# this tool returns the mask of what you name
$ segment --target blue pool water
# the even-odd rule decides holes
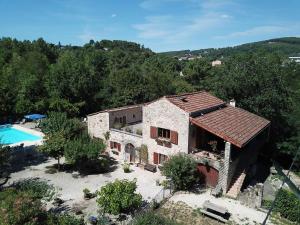
[[[34,141],[41,140],[41,137],[39,136],[33,135],[20,130],[14,128],[10,126],[0,126],[0,143],[3,144],[13,144],[26,141]]]

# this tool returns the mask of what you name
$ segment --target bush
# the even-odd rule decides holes
[[[21,180],[12,184],[12,188],[13,187],[19,191],[25,192],[29,194],[33,199],[42,199],[46,201],[51,201],[53,198],[55,194],[55,190],[54,186],[49,184],[45,181],[38,178],[31,178],[27,179]]]
[[[274,212],[278,212],[283,217],[294,222],[300,223],[300,201],[295,194],[287,190],[281,189],[277,195],[276,201],[274,207]]]
[[[23,191],[18,191],[14,188],[10,188],[0,192],[0,224],[7,225],[32,224],[30,225],[39,224],[39,219],[44,217],[45,211],[42,210],[42,205],[40,200],[32,197],[31,194]]]
[[[128,163],[124,163],[123,165],[123,169],[125,173],[129,173],[130,171],[130,164]]]
[[[49,213],[47,217],[47,222],[45,222],[45,224],[50,225],[83,225],[85,224],[83,220],[84,219],[79,219],[73,216],[67,214],[57,215],[51,214]]]
[[[173,156],[167,161],[163,164],[162,173],[168,178],[169,178],[174,185],[176,190],[186,190],[192,187],[199,179],[199,175],[197,169],[197,164],[195,160],[189,156],[185,154],[179,154]]]
[[[78,137],[72,140],[69,140],[65,146],[65,157],[68,162],[73,164],[77,164],[76,163],[80,165],[83,161],[89,162],[90,161],[95,161],[99,159],[100,154],[104,151],[106,147],[103,141],[101,140],[91,139],[88,134],[85,132]]]
[[[175,225],[177,224],[175,221],[167,219],[163,217],[152,212],[148,212],[148,213],[141,214],[134,218],[133,223],[132,221],[131,225]]]
[[[116,215],[120,213],[127,213],[141,206],[142,202],[142,196],[135,193],[137,187],[136,184],[136,180],[131,181],[125,180],[116,180],[115,182],[109,183],[101,188],[101,189],[97,194],[98,197],[97,200],[98,205],[102,208],[104,212],[109,213]]]

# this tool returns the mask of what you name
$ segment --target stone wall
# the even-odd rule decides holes
[[[142,121],[142,106],[138,106],[134,108],[123,109],[115,111],[113,111],[109,112],[109,120],[110,128],[112,127],[114,123],[116,118],[119,118],[125,116],[126,118],[126,123],[129,124],[138,122]]]
[[[91,137],[101,138],[104,139],[104,135],[108,130],[109,132],[109,113],[107,112],[101,112],[103,113],[92,114],[87,116],[88,132]]]
[[[153,153],[155,152],[163,154],[169,156],[181,152],[188,153],[189,143],[189,115],[183,110],[177,107],[164,98],[163,98],[144,106],[143,111],[143,144],[147,145],[149,154],[149,159],[150,163],[153,163]],[[158,145],[155,139],[150,139],[150,126],[158,127],[172,130],[178,132],[178,145],[172,144],[170,148]]]
[[[238,195],[238,199],[241,203],[242,204],[252,208],[260,208],[262,204],[263,194],[263,185],[264,184],[260,183],[254,186],[250,186]]]
[[[121,151],[119,154],[119,156],[113,155],[110,156],[117,158],[121,160],[125,160],[125,146],[128,144],[132,144],[136,149],[136,147],[140,147],[142,144],[142,136],[131,133],[126,132],[124,131],[113,129],[111,129],[110,132],[110,141],[113,141],[121,144]],[[110,154],[113,154],[111,153],[113,152],[109,151]]]

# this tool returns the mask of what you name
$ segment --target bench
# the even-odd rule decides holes
[[[203,205],[203,209],[200,210],[202,214],[204,214],[217,220],[221,222],[222,222],[226,223],[228,220],[230,216],[229,212],[228,211],[225,207],[219,206],[207,200],[208,201],[205,201]]]
[[[144,167],[144,169],[154,173],[157,171],[156,165],[148,164],[147,163]]]

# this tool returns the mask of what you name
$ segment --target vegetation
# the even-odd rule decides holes
[[[0,225],[17,225],[21,224],[40,225],[84,225],[83,221],[80,220],[70,215],[56,215],[46,211],[44,206],[44,202],[51,200],[54,194],[54,191],[52,186],[43,181],[35,179],[28,179],[15,183],[10,187],[0,191]]]
[[[10,172],[10,148],[2,145],[0,139],[0,187],[5,184],[8,180]]]
[[[300,215],[299,211],[300,207],[300,201],[295,194],[287,190],[283,189],[278,192],[273,211],[276,213],[278,213],[283,217],[291,221],[298,223],[300,223]],[[267,202],[266,207],[269,208],[273,202],[269,201],[271,202]]]
[[[146,213],[141,214],[137,216],[136,216],[131,224],[132,225],[174,225],[179,224],[174,221],[170,220],[159,215],[154,213],[155,212],[148,212]]]
[[[51,157],[57,158],[58,162],[58,168],[60,168],[60,158],[64,156],[67,162],[71,164],[79,166],[81,168],[86,168],[88,167],[93,170],[98,170],[96,171],[107,169],[107,160],[99,158],[101,153],[105,150],[105,143],[101,140],[91,139],[87,133],[78,119],[68,118],[67,113],[55,112],[49,113],[49,117],[42,122],[41,126],[46,135],[44,139],[44,144],[39,147],[39,151],[47,153]]]
[[[101,188],[101,190],[97,193],[98,199],[97,197],[97,202],[104,212],[110,213],[116,215],[120,213],[127,213],[141,206],[142,202],[142,195],[135,193],[137,187],[135,180],[131,181],[125,180],[116,180],[115,182],[109,183]]]
[[[185,154],[176,154],[178,155],[171,156],[169,160],[164,163],[162,171],[165,176],[171,180],[171,181],[174,185],[176,190],[187,190],[194,186],[197,182],[199,179],[199,173],[197,170],[197,164],[195,160],[189,156]]]

